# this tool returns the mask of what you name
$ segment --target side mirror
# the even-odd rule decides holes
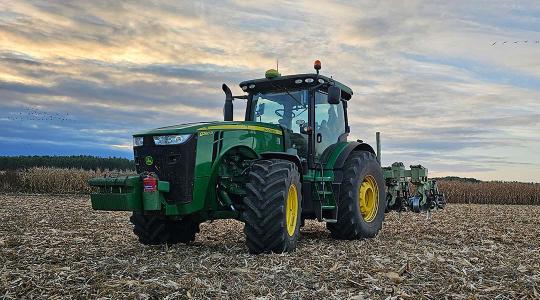
[[[330,86],[328,89],[328,100],[327,100],[329,104],[340,104],[341,98],[341,90],[339,87],[335,86]]]
[[[260,103],[262,104],[259,104],[255,113],[255,116],[258,117],[264,114],[265,110],[265,103]]]

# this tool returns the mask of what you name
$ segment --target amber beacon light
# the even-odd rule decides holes
[[[320,60],[315,60],[314,65],[314,69],[318,71],[321,69],[321,64]]]

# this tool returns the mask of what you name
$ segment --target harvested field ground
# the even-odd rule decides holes
[[[260,297],[275,298],[393,298],[401,298],[503,299],[540,299],[540,206],[458,205],[450,205],[427,220],[425,215],[388,213],[382,232],[377,238],[363,241],[333,241],[322,223],[306,222],[297,251],[291,254],[254,256],[247,254],[241,223],[234,221],[219,221],[201,225],[201,232],[194,244],[156,247],[141,246],[132,233],[128,213],[95,212],[91,210],[88,196],[44,196],[0,195],[0,299],[60,297],[85,298],[225,298],[244,299]]]

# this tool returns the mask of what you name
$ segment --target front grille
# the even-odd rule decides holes
[[[139,147],[134,147],[134,156],[136,164],[136,169],[138,173],[147,172],[153,172],[157,174],[160,180],[168,181],[170,184],[170,191],[164,195],[169,202],[183,203],[187,203],[192,201],[196,151],[197,137],[196,135],[189,139],[186,143],[179,145],[165,145],[155,146],[152,137],[144,139],[144,145]],[[150,156],[153,158],[153,165],[147,165],[145,157]]]

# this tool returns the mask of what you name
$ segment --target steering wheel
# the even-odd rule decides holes
[[[275,114],[280,117],[283,118],[284,116],[285,109],[281,108],[282,109],[277,109],[275,110]],[[291,110],[291,114],[292,114],[291,118],[295,118],[296,116],[295,112],[292,112]]]

